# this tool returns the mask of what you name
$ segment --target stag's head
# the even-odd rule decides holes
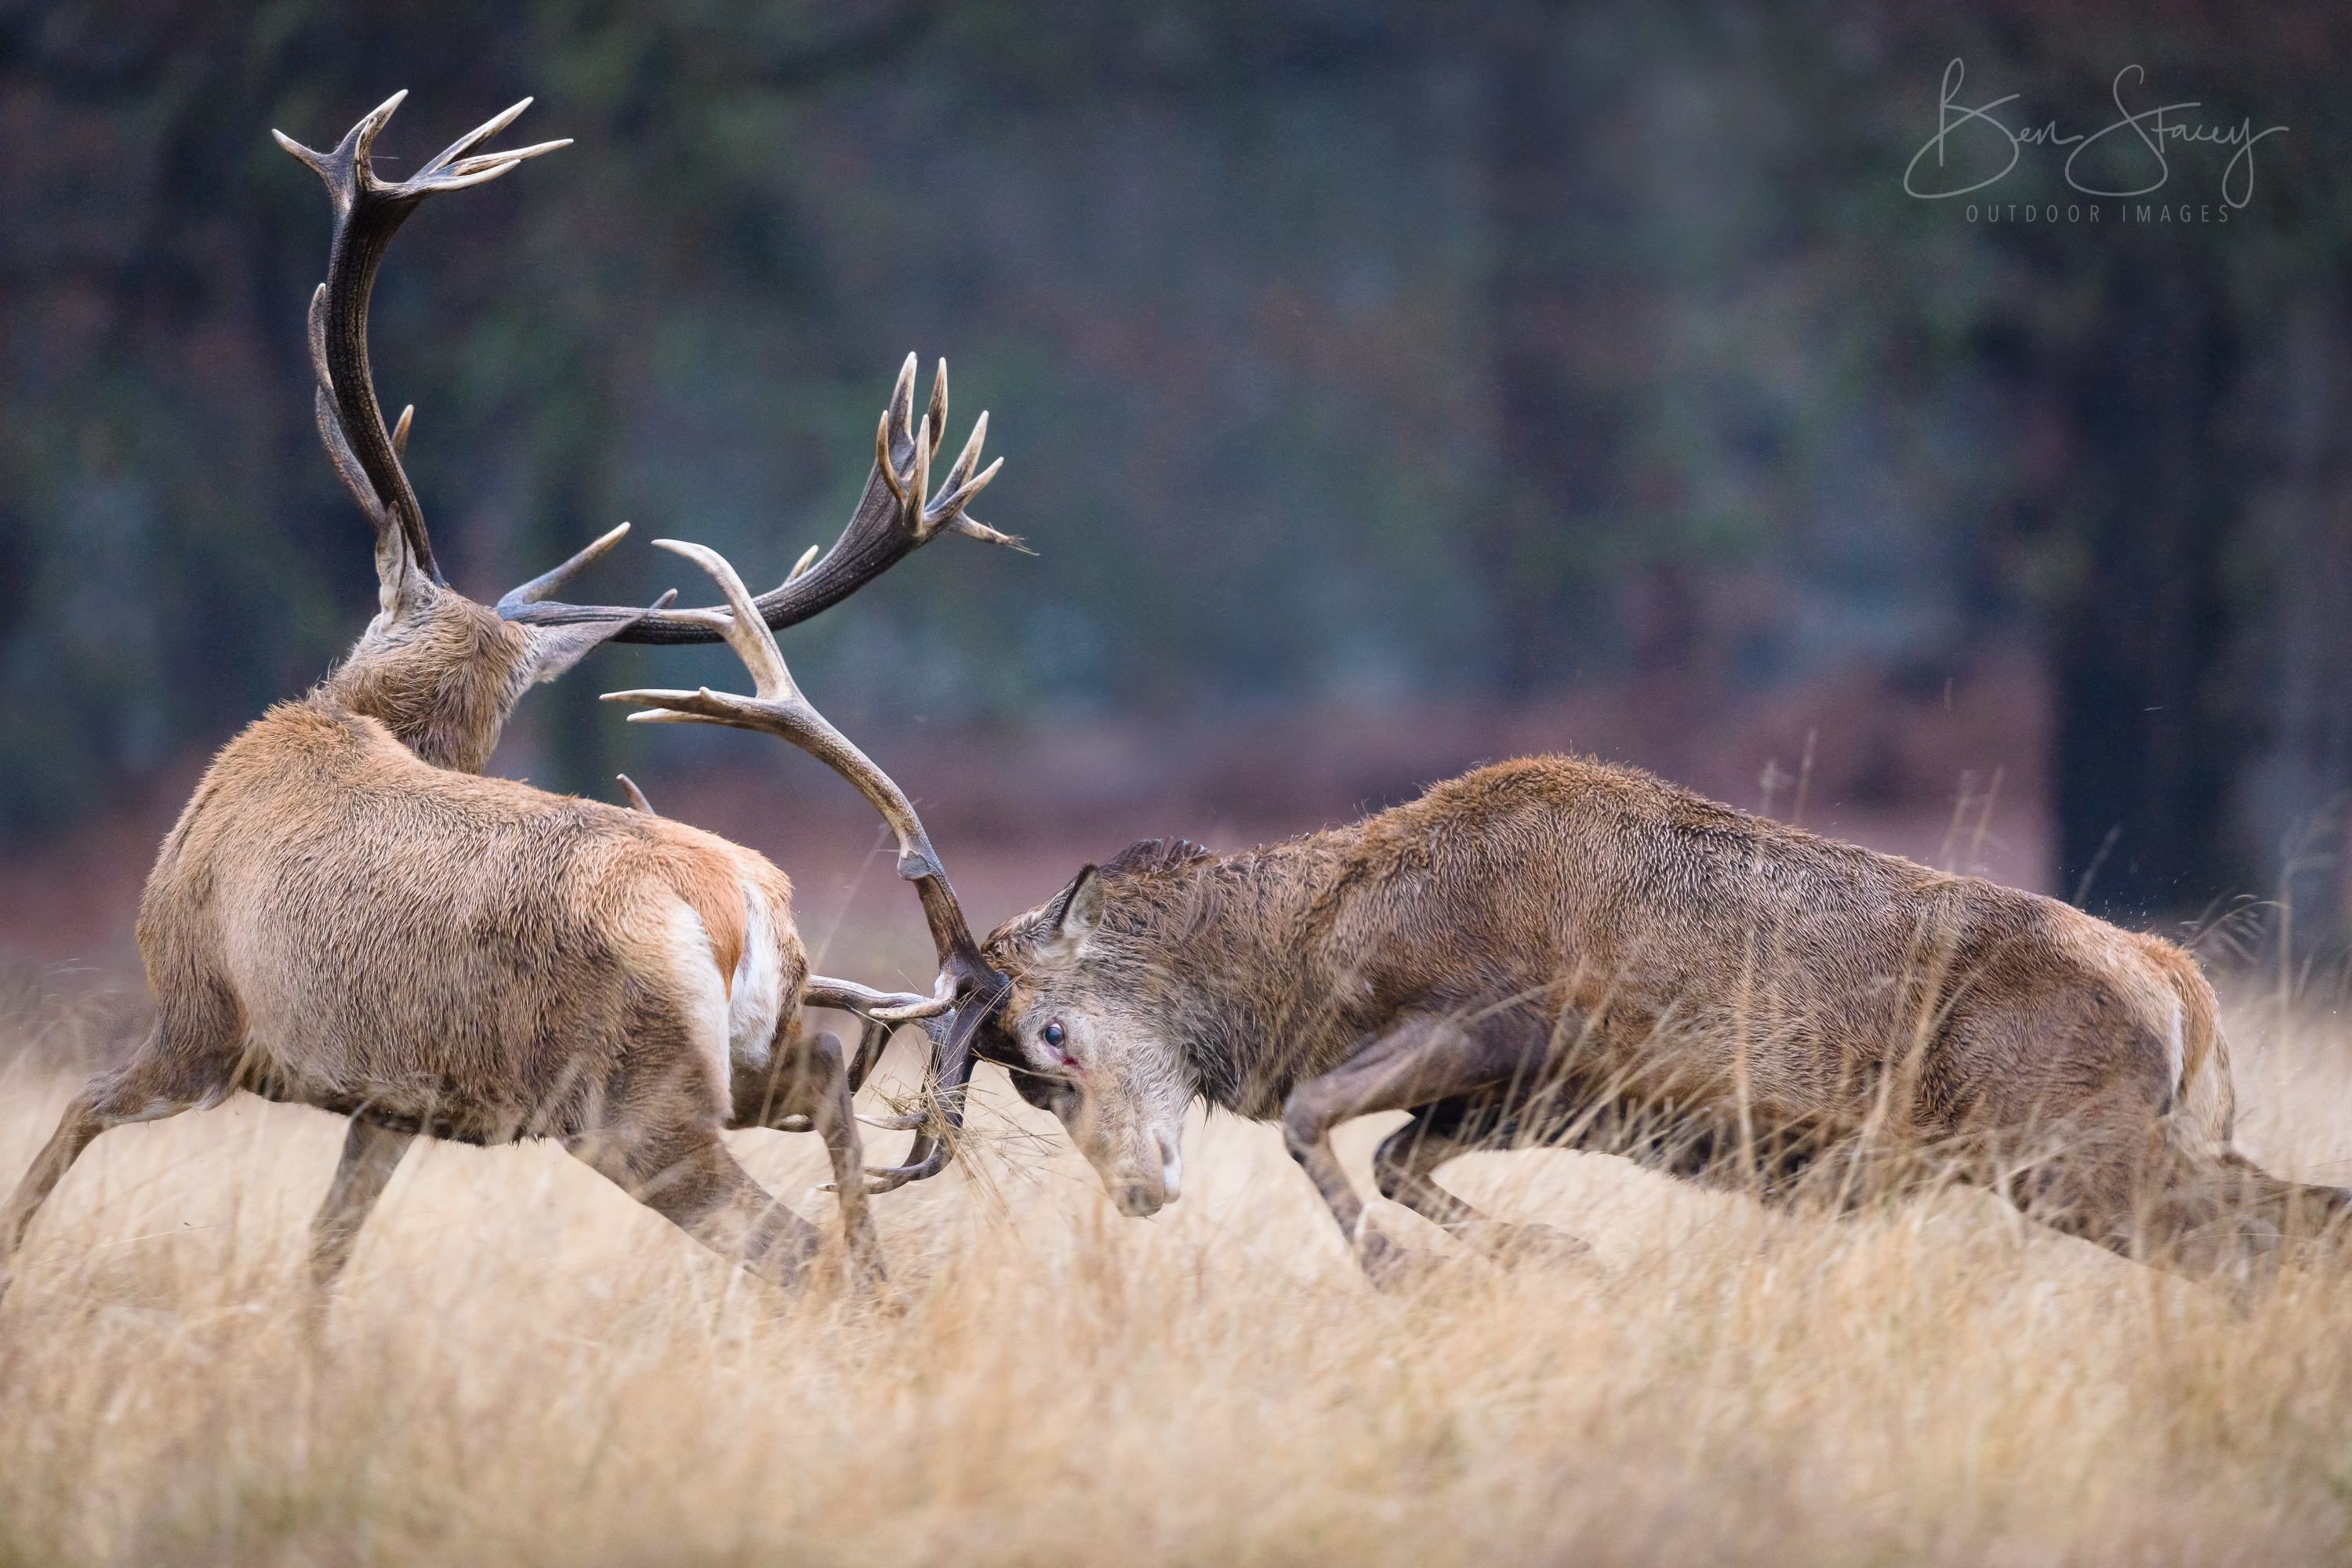
[[[403,541],[388,563],[379,550],[379,611],[321,688],[327,699],[379,721],[424,761],[456,771],[479,773],[487,763],[509,714],[529,687],[563,673],[605,637],[568,636],[515,625],[438,580],[419,565]],[[583,554],[600,552],[625,530],[616,530]]]
[[[1181,1196],[1182,1121],[1199,1089],[1199,1079],[1173,1029],[1181,1000],[1164,982],[1165,950],[1152,931],[1181,912],[1187,868],[1205,857],[1190,843],[1150,840],[1101,868],[1087,867],[1053,900],[1001,925],[982,944],[983,961],[1011,982],[1003,1004],[991,1018],[980,1042],[981,1054],[1005,1065],[1016,1088],[1030,1103],[1055,1111],[1124,1214],[1146,1217]]]

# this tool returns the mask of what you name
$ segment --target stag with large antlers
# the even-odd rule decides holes
[[[165,841],[142,901],[137,937],[158,1007],[155,1029],[123,1067],[95,1078],[76,1098],[0,1215],[0,1282],[35,1214],[84,1149],[106,1129],[218,1104],[239,1089],[349,1116],[343,1157],[313,1228],[312,1268],[324,1296],[407,1145],[419,1134],[486,1145],[548,1136],[706,1244],[780,1285],[800,1280],[822,1235],[751,1180],[721,1142],[728,1128],[815,1129],[828,1145],[848,1257],[863,1279],[880,1275],[867,1195],[940,1168],[948,1144],[932,1121],[904,1168],[866,1173],[852,1099],[893,1026],[919,1019],[932,1035],[951,1114],[974,1030],[1001,984],[983,966],[906,797],[793,691],[766,627],[806,619],[946,531],[1006,542],[963,510],[997,469],[976,470],[985,415],[936,496],[927,481],[947,416],[944,365],[922,421],[914,420],[912,355],[881,418],[873,475],[841,541],[756,603],[725,573],[735,612],[570,606],[551,599],[567,577],[620,537],[620,529],[487,610],[443,583],[415,495],[399,464],[412,419],[386,430],[369,375],[365,313],[375,271],[393,232],[425,196],[491,180],[563,142],[477,154],[529,101],[478,127],[397,185],[373,175],[370,148],[401,100],[395,95],[325,154],[278,139],[325,179],[336,216],[329,273],[310,313],[320,431],[333,465],[375,531],[380,610],[340,667],[306,698],[277,706],[223,749]],[[935,998],[890,994],[809,976],[782,872],[756,854],[665,818],[477,775],[520,694],[613,637],[732,643],[751,661],[762,700],[791,710],[780,730],[839,770],[880,807],[901,841],[901,872],[917,882],[951,984]],[[856,1056],[801,1023],[803,1005],[844,1008],[864,1021]]]

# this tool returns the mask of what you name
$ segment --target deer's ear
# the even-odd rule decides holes
[[[1102,884],[1096,866],[1089,864],[1084,868],[1045,909],[1041,924],[1045,934],[1036,946],[1040,957],[1051,960],[1066,960],[1077,958],[1087,940],[1100,924],[1103,903]]]
[[[380,613],[398,621],[429,609],[437,591],[430,577],[418,569],[404,535],[395,522],[378,531],[374,561],[379,583],[378,607]]]
[[[531,681],[550,682],[567,671],[589,652],[635,623],[624,622],[545,627],[531,626],[524,627],[530,649]]]

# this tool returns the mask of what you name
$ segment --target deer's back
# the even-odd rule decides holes
[[[1724,806],[1637,771],[1582,760],[1542,757],[1483,768],[1334,837],[1343,844],[1333,891],[1315,923],[1321,984],[1353,989],[1374,1014],[1385,998],[1432,997],[1472,1006],[1515,995],[1545,998],[1578,1026],[1596,1073],[1676,1060],[1721,1083],[1738,1054],[1759,1104],[1806,1117],[1847,1105],[1915,1049],[1919,1053],[1918,1119],[1936,1127],[2022,1111],[2039,1098],[2098,1095],[2105,1079],[2193,1072],[2200,1011],[2210,1036],[2210,997],[2186,952],[2155,939],[2126,932],[2055,900],[1828,839]]]
[[[233,996],[247,1033],[248,1088],[338,1110],[374,1104],[390,1119],[433,1122],[444,1135],[499,1140],[586,1101],[663,1079],[724,1109],[727,1037],[743,1031],[746,984],[760,988],[769,1017],[806,973],[789,920],[789,882],[762,858],[676,822],[424,764],[373,720],[315,700],[280,705],[237,737],[215,760],[165,844],[142,900],[139,941],[166,1016],[178,986],[216,986]]]

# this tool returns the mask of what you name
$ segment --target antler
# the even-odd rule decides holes
[[[915,883],[939,957],[941,971],[932,997],[878,993],[841,981],[813,980],[805,995],[813,1005],[847,1007],[871,1025],[858,1052],[858,1079],[870,1068],[889,1025],[919,1019],[931,1037],[938,1120],[922,1119],[923,1131],[899,1168],[868,1171],[875,1193],[887,1191],[944,1169],[961,1118],[963,1093],[973,1067],[972,1039],[1011,984],[983,959],[912,803],[887,775],[817,711],[796,687],[759,607],[727,560],[698,543],[658,539],[656,544],[697,563],[719,584],[730,607],[671,612],[727,640],[753,677],[756,696],[656,689],[607,693],[604,700],[639,705],[649,710],[629,716],[632,722],[709,722],[779,735],[827,763],[873,803],[898,841],[898,875]]]
[[[976,473],[989,419],[984,411],[935,496],[929,489],[931,460],[942,443],[949,405],[947,363],[940,362],[928,409],[919,426],[912,417],[918,356],[908,354],[876,433],[876,460],[853,518],[829,552],[811,564],[814,549],[801,559],[782,585],[752,601],[754,617],[772,629],[796,624],[837,603],[927,542],[949,531],[1021,549],[1021,542],[970,518],[965,508],[1002,468],[1001,458]],[[615,642],[691,643],[720,640],[716,606],[647,615],[635,607],[564,605],[543,597],[553,584],[544,578],[510,594],[498,604],[500,616],[509,621],[534,626],[608,625],[635,619],[610,637]]]
[[[568,138],[512,151],[465,155],[513,121],[533,101],[527,98],[457,140],[400,184],[378,180],[370,164],[373,142],[407,95],[404,89],[362,118],[331,153],[318,153],[273,130],[277,142],[317,171],[327,187],[336,214],[327,281],[314,292],[310,319],[310,342],[317,382],[317,418],[322,441],[342,481],[377,531],[380,553],[395,522],[409,556],[436,584],[442,581],[416,497],[399,462],[415,410],[404,409],[395,429],[387,433],[372,382],[367,344],[367,312],[376,269],[394,232],[426,195],[496,180],[523,161],[569,144]],[[599,552],[619,536],[615,532],[590,549]]]

